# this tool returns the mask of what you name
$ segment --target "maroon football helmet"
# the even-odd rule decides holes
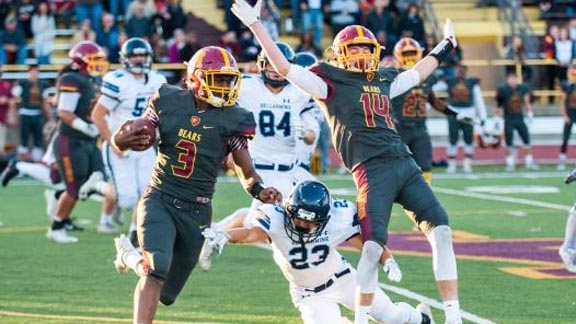
[[[346,27],[337,34],[333,42],[332,49],[334,57],[339,67],[356,72],[375,72],[379,69],[380,46],[372,32],[360,25],[351,25]],[[350,53],[350,47],[365,46],[370,48],[370,53]]]
[[[70,50],[68,55],[77,66],[82,70],[88,72],[92,76],[99,76],[104,75],[108,71],[109,65],[108,61],[106,59],[106,55],[102,48],[94,42],[90,41],[82,41],[73,46]]]
[[[201,48],[187,63],[187,75],[186,83],[188,87],[194,94],[197,99],[207,102],[216,107],[228,107],[233,105],[236,101],[240,87],[241,80],[239,70],[235,59],[229,52],[222,48],[214,46]]]
[[[408,37],[404,37],[398,41],[394,47],[394,55],[400,67],[412,67],[422,58],[423,52],[422,48],[418,42],[412,38]]]

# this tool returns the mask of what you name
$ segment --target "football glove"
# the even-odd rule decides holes
[[[225,245],[228,241],[230,239],[230,235],[223,231],[217,231],[210,227],[205,229],[202,233],[206,240],[209,247],[219,254],[221,254]]]
[[[474,119],[473,118],[469,116],[464,114],[458,113],[456,116],[456,120],[463,123],[472,125],[474,123]]]
[[[390,281],[395,282],[400,282],[402,278],[402,273],[400,268],[397,262],[392,258],[387,258],[383,266],[383,270],[387,275],[387,277]]]
[[[565,184],[569,184],[575,181],[576,181],[576,169],[574,169],[565,177],[564,182]]]
[[[458,45],[457,40],[456,40],[454,27],[452,23],[451,19],[447,18],[445,23],[444,28],[443,34],[444,38],[448,40],[452,45],[455,49]]]
[[[260,20],[260,16],[262,3],[262,0],[258,0],[253,7],[244,0],[235,0],[235,2],[232,6],[231,10],[244,25],[248,27]]]

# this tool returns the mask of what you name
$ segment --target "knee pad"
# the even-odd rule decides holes
[[[361,293],[374,293],[377,287],[378,281],[378,271],[379,261],[384,248],[381,245],[373,241],[366,241],[363,246],[362,253],[357,269],[357,280]]]
[[[161,293],[160,296],[159,300],[163,305],[168,306],[172,305],[175,302],[176,298],[167,294]]]
[[[457,146],[455,145],[449,145],[447,148],[447,153],[448,157],[452,158],[456,157],[457,153]]]
[[[426,235],[432,249],[433,257],[433,268],[436,281],[445,280],[457,280],[457,269],[455,255],[453,250],[452,235],[452,231],[450,227],[446,225],[442,225],[435,228]]]

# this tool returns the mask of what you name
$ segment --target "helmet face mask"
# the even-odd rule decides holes
[[[316,240],[323,232],[330,218],[329,213],[331,202],[330,194],[328,190],[322,183],[315,181],[305,181],[296,185],[285,203],[285,219],[284,226],[288,237],[295,243],[305,244]]]
[[[72,63],[77,66],[80,70],[84,71],[93,77],[102,76],[109,70],[109,63],[106,58],[106,56],[102,48],[92,41],[83,41],[73,46],[68,55],[72,59]]]
[[[150,44],[145,40],[141,38],[130,38],[123,45],[120,52],[120,60],[123,65],[124,69],[134,74],[141,74],[148,73],[151,69],[153,63],[152,60],[152,50]]]
[[[394,48],[394,55],[400,67],[405,67],[405,68],[414,66],[416,63],[422,59],[423,51],[419,43],[415,40],[408,37],[406,37],[399,40],[396,44]]]
[[[375,37],[369,30],[364,27],[356,25],[352,25],[345,28],[336,35],[332,48],[335,61],[339,67],[353,72],[375,72],[379,69],[380,55],[380,46]]]
[[[265,83],[271,87],[276,89],[288,85],[289,81],[283,77],[279,78],[271,78],[269,75],[271,65],[263,49],[259,54],[257,58],[257,66]],[[290,64],[295,62],[295,54],[292,48],[287,44],[283,42],[276,42],[275,44],[287,60]],[[279,73],[273,72],[277,74]]]
[[[209,46],[201,49],[193,56],[187,64],[187,78],[186,83],[188,87],[194,94],[196,99],[206,102],[215,107],[229,107],[235,104],[239,91],[241,83],[240,73],[235,60],[232,55],[222,48],[213,46]]]

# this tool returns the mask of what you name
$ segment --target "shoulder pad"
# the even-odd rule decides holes
[[[123,70],[118,70],[110,72],[109,72],[105,75],[111,74],[112,77],[116,78],[120,78],[124,76],[125,74]]]
[[[71,92],[77,92],[81,89],[82,85],[80,80],[76,74],[77,73],[71,72],[67,72],[60,77],[58,84],[58,91]]]
[[[178,92],[185,91],[189,91],[185,89],[180,88],[182,87],[175,86],[168,84],[164,83],[160,88],[158,92],[159,93],[159,97],[162,97],[167,96]]]
[[[382,77],[386,78],[387,80],[391,82],[398,74],[402,72],[402,71],[397,68],[393,67],[386,67],[384,68],[380,68],[378,72],[381,78],[379,79],[382,79]]]

